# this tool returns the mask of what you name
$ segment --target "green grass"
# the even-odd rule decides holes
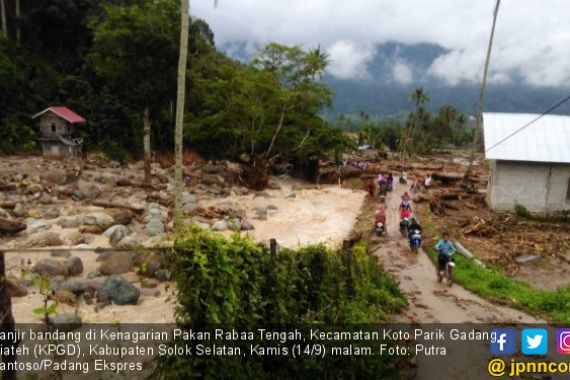
[[[534,214],[528,211],[524,206],[518,204],[514,206],[516,215],[525,219],[532,221],[543,223],[570,223],[570,217],[566,215],[554,215]]]
[[[482,268],[471,260],[464,257],[459,254],[455,254],[456,267],[454,275],[455,282],[476,294],[492,301],[519,309],[541,317],[553,322],[570,323],[570,286],[560,288],[554,291],[550,291],[536,288],[526,283],[507,276],[498,268]],[[423,213],[422,222],[429,236],[438,236],[439,232],[428,211]],[[425,246],[425,251],[435,264],[437,253],[433,246]]]

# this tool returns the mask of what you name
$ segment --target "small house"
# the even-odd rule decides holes
[[[570,210],[570,116],[505,113],[483,113],[483,122],[486,159],[490,160],[490,174],[487,195],[489,204],[493,209],[504,210],[512,210],[517,204],[526,207],[529,211],[546,213]]]
[[[78,158],[81,154],[82,144],[82,140],[79,136],[79,132],[78,128],[86,123],[85,119],[66,107],[59,106],[55,107],[50,107],[33,116],[32,119],[38,120],[40,137],[39,140],[41,144],[43,156],[47,158]]]

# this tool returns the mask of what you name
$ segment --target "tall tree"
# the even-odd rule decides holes
[[[169,102],[174,99],[176,80],[176,64],[178,56],[178,45],[179,26],[178,22],[179,8],[175,0],[158,0],[128,7],[121,7],[109,5],[105,6],[103,17],[90,24],[94,31],[94,42],[88,60],[98,74],[106,80],[109,87],[123,98],[133,108],[137,109],[142,113],[145,178],[145,182],[151,183],[150,149],[152,121]]]
[[[279,89],[276,99],[278,117],[275,128],[264,156],[270,160],[276,140],[286,123],[286,116],[292,111],[302,107],[311,107],[318,110],[325,106],[330,106],[332,95],[331,91],[317,80],[324,71],[329,62],[327,55],[318,48],[306,52],[297,46],[290,47],[273,43],[266,46],[254,60],[253,64],[256,68],[270,72]]]
[[[5,37],[8,38],[7,20],[6,15],[6,7],[5,0],[0,0],[0,13],[2,32],[3,32]]]
[[[415,106],[414,112],[412,116],[411,121],[405,132],[402,136],[399,144],[400,150],[405,157],[411,154],[414,147],[414,141],[415,125],[418,114],[423,105],[429,101],[429,97],[422,87],[419,87],[414,90],[410,96],[410,100]]]
[[[179,224],[182,218],[182,191],[183,187],[182,168],[183,132],[184,112],[185,98],[186,76],[188,48],[189,20],[189,0],[182,0],[180,6],[181,22],[179,55],[178,70],[177,93],[175,132],[175,223]]]

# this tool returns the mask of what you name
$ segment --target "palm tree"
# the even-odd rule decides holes
[[[189,22],[189,0],[181,0],[181,19],[180,42],[178,69],[177,98],[175,124],[175,206],[174,221],[176,225],[179,225],[182,219],[182,191],[183,187],[182,168],[183,129],[184,110],[185,100],[185,92],[188,46]]]
[[[416,107],[416,110],[422,105],[426,103],[430,100],[428,94],[424,91],[423,87],[419,87],[414,90],[410,96],[410,101],[414,103]]]
[[[406,155],[409,153],[413,143],[413,131],[415,124],[416,117],[422,105],[426,103],[430,100],[428,94],[424,91],[423,87],[417,87],[412,93],[409,98],[411,102],[415,104],[415,109],[409,126],[403,135],[400,141],[400,150]]]

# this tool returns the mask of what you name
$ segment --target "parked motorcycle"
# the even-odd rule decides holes
[[[409,242],[411,250],[416,254],[418,254],[419,249],[421,246],[423,239],[421,231],[417,229],[415,229],[409,233]]]

